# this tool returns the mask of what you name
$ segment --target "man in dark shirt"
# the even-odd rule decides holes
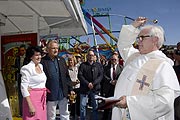
[[[43,65],[43,69],[47,77],[46,87],[50,90],[50,93],[47,94],[47,116],[48,120],[55,120],[56,116],[56,108],[58,104],[60,115],[60,119],[63,120],[69,120],[68,103],[68,98],[67,100],[68,95],[68,91],[70,91],[72,95],[73,94],[75,93],[72,90],[72,86],[71,80],[69,75],[67,66],[65,61],[64,58],[58,56],[58,52],[59,46],[58,42],[55,40],[51,40],[47,45],[47,50],[48,54],[44,57],[43,58],[41,62]]]
[[[104,71],[104,76],[102,81],[103,85],[103,96],[107,97],[107,98],[109,97],[113,97],[114,96],[114,92],[115,86],[119,76],[123,69],[123,68],[119,63],[119,61],[118,54],[113,54],[111,58],[111,60],[107,66],[105,66]],[[111,119],[111,115],[112,109],[108,109],[104,110],[104,111],[102,120],[109,120]]]
[[[24,64],[25,57],[26,51],[26,45],[22,44],[21,46],[20,44],[18,56],[16,57],[15,62],[15,68],[17,69],[16,74],[16,79],[18,84],[17,85],[18,89],[18,93],[19,107],[19,116],[22,116],[22,100],[23,98],[21,92],[20,86],[21,82],[21,78],[20,71],[21,68]]]

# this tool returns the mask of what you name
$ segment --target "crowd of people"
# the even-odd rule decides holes
[[[153,25],[145,25],[148,20],[144,17],[139,17],[131,25],[123,25],[119,37],[117,45],[119,51],[112,52],[112,55],[108,61],[104,59],[102,60],[98,60],[95,50],[91,49],[87,52],[86,61],[81,61],[81,56],[69,55],[67,63],[63,57],[58,56],[59,50],[59,43],[55,40],[50,40],[47,45],[47,53],[44,57],[39,46],[31,46],[27,48],[25,58],[23,57],[26,61],[21,68],[19,68],[21,83],[19,86],[23,97],[22,108],[22,112],[23,120],[55,120],[56,118],[57,109],[59,110],[60,120],[87,120],[89,113],[87,113],[87,106],[92,107],[92,111],[91,120],[99,120],[98,111],[98,103],[95,96],[112,97],[120,100],[111,108],[103,110],[102,120],[162,120],[180,120],[179,114],[174,115],[179,108],[174,107],[174,100],[176,99],[175,104],[179,104],[180,87],[178,81],[180,78],[180,43],[177,44],[177,49],[173,56],[173,60],[167,57],[160,49],[164,42],[164,31],[161,26]],[[138,49],[132,46],[136,39],[138,44]]]
[[[81,56],[79,55],[76,56],[72,55],[68,55],[68,60],[66,63],[65,59],[59,56],[58,55],[59,43],[55,40],[50,40],[47,45],[47,54],[43,57],[40,47],[36,46],[32,46],[28,47],[26,51],[25,62],[20,70],[21,78],[21,85],[20,89],[23,97],[22,108],[22,114],[23,120],[32,120],[36,119],[47,120],[55,120],[57,116],[56,115],[57,108],[59,109],[60,119],[65,120],[73,119],[74,120],[79,119],[83,120],[87,119],[87,115],[86,108],[87,110],[87,105],[92,107],[92,113],[93,119],[99,119],[97,110],[98,104],[95,98],[96,95],[101,95],[107,97],[113,96],[113,92],[118,78],[123,68],[119,63],[119,56],[117,52],[114,52],[110,60],[107,65],[103,65],[99,62],[95,56],[97,56],[93,49],[89,50],[87,54],[87,61],[83,62],[81,60]],[[106,115],[110,119],[111,114],[111,110],[107,110],[104,115],[104,120],[106,119]],[[103,72],[105,68],[108,71]],[[42,115],[46,113],[48,115]]]

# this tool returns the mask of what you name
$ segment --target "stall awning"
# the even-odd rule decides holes
[[[1,34],[12,34],[25,33],[29,33],[38,31],[40,35],[54,34],[58,34],[61,36],[76,36],[83,35],[87,34],[87,27],[79,2],[79,0],[0,0],[0,10]],[[2,20],[4,16],[5,20]]]

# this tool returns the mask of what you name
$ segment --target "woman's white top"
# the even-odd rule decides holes
[[[43,70],[43,68],[42,64],[39,64],[40,68],[42,72],[43,73],[37,73],[35,70],[35,65],[33,61],[32,60],[29,64],[25,65],[21,68],[20,72],[22,76],[21,79],[21,90],[23,97],[26,97],[30,95],[30,94],[28,90],[28,89],[33,88],[31,89],[36,88],[45,88],[45,85],[47,78]]]
[[[73,82],[76,82],[78,79],[78,68],[76,66],[68,69],[70,77]],[[80,83],[74,86],[72,87],[75,88],[79,88],[80,87]]]

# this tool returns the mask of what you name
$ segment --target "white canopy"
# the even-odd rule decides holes
[[[0,19],[1,31],[1,35],[24,33],[28,33],[37,32],[41,35],[56,34],[63,36],[83,35],[87,34],[87,26],[85,22],[83,14],[80,7],[79,0],[0,0]]]

